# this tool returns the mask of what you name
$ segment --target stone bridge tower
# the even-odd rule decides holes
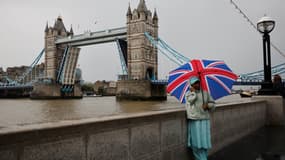
[[[71,27],[70,32],[67,31],[64,25],[62,18],[59,16],[56,20],[53,27],[49,27],[48,24],[46,25],[45,34],[45,64],[46,62],[45,69],[45,77],[51,79],[55,81],[57,77],[58,71],[63,55],[66,45],[56,45],[55,42],[57,38],[61,38],[73,35],[73,31]]]
[[[154,83],[150,80],[157,80],[158,76],[158,61],[157,50],[149,41],[145,36],[145,32],[147,32],[156,39],[158,39],[158,17],[155,9],[153,16],[151,11],[147,9],[146,5],[145,0],[140,0],[137,8],[132,11],[130,6],[128,7],[127,16],[127,50],[128,80],[119,80],[117,84],[117,92],[116,96],[118,100],[124,99],[149,100],[163,100],[167,99],[166,90],[166,86],[163,84]]]
[[[63,37],[73,36],[73,31],[72,26],[70,30],[71,31],[67,31],[64,25],[62,18],[59,16],[56,20],[53,27],[49,27],[47,23],[45,30],[45,77],[48,83],[39,83],[34,85],[33,91],[30,98],[49,98],[72,97],[82,97],[81,92],[79,86],[75,86],[75,70],[77,63],[79,53],[80,49],[75,47],[71,47],[67,49],[67,44],[63,44],[59,45],[56,44],[56,40],[59,38],[65,38]],[[64,53],[66,54],[64,59]],[[60,76],[60,81],[58,80]]]
[[[138,7],[132,11],[130,5],[127,12],[127,25],[128,59],[128,73],[129,79],[140,80],[153,80],[157,79],[158,65],[157,53],[157,49],[151,45],[144,34],[146,32],[150,33],[156,40],[158,37],[158,16],[155,10],[153,16],[151,11],[146,8],[145,0],[140,0]]]

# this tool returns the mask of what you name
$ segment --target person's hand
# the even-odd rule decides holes
[[[208,104],[203,104],[202,107],[204,110],[208,110],[209,109]]]

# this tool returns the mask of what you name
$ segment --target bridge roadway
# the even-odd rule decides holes
[[[59,45],[60,44],[67,44],[71,46],[77,47],[103,43],[112,42],[116,41],[118,39],[122,39],[126,40],[127,38],[127,28],[125,27],[120,27],[122,28],[117,28],[109,29],[101,31],[93,32],[86,32],[83,34],[57,39],[55,43]]]

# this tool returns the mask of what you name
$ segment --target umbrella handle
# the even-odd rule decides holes
[[[205,103],[205,99],[204,101],[205,97],[204,99],[204,94],[203,90],[201,90],[202,94],[202,98],[203,106]]]
[[[201,73],[202,72],[198,72],[198,76],[200,80],[200,89],[202,94],[202,98],[203,106],[205,104],[204,95],[202,84]]]

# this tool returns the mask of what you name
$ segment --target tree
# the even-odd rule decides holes
[[[84,83],[81,87],[82,92],[88,94],[94,94],[94,84],[92,83],[87,83],[89,82],[85,83]]]

